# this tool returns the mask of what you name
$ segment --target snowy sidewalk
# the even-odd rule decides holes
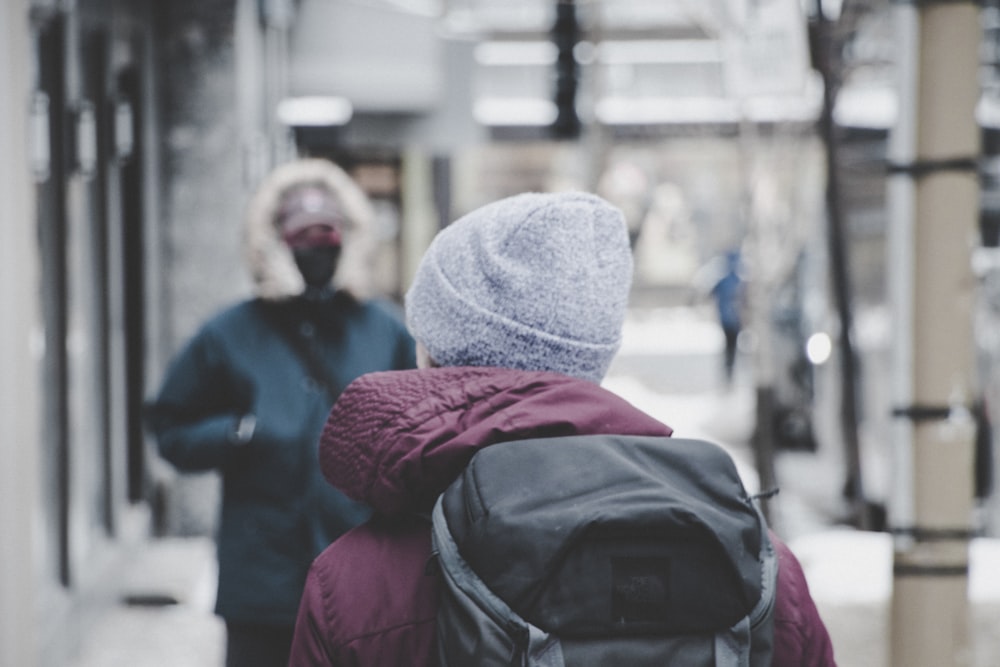
[[[887,667],[890,663],[890,611],[892,592],[892,539],[889,534],[857,531],[846,529],[832,529],[794,539],[789,545],[801,562],[814,599],[831,635],[838,664],[844,667]],[[971,542],[969,586],[971,648],[973,657],[970,667],[996,667],[1000,662],[1000,539],[976,539]]]
[[[209,538],[153,538],[146,543],[136,557],[123,568],[112,590],[104,592],[104,603],[98,607],[98,616],[80,639],[80,650],[67,667],[221,667],[224,663],[224,624],[211,612],[214,602],[216,575],[214,543]]]

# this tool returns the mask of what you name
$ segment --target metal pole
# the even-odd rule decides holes
[[[551,30],[551,37],[557,49],[553,98],[557,108],[557,117],[550,128],[551,137],[558,140],[574,140],[579,138],[582,128],[582,124],[576,109],[577,94],[579,85],[580,70],[574,51],[582,36],[575,0],[556,0],[555,11],[556,18]]]
[[[970,665],[968,562],[973,503],[974,421],[969,410],[974,400],[974,361],[972,329],[973,286],[970,252],[975,242],[979,206],[976,161],[979,150],[979,133],[974,114],[979,95],[977,76],[980,37],[979,10],[973,2],[924,2],[897,7],[902,59],[899,71],[910,76],[901,82],[900,121],[894,130],[890,169],[890,194],[896,211],[911,212],[908,220],[896,217],[890,252],[890,275],[896,275],[893,291],[899,353],[894,363],[894,413],[913,437],[899,447],[904,450],[895,499],[905,506],[892,514],[895,542],[891,634],[891,664],[896,667]]]
[[[818,65],[824,84],[823,102],[819,128],[825,146],[827,227],[833,290],[836,308],[840,321],[838,341],[841,374],[840,423],[845,450],[846,470],[844,492],[854,526],[862,530],[871,528],[865,492],[858,427],[857,402],[857,383],[858,371],[853,336],[854,331],[848,254],[839,167],[839,139],[833,117],[834,106],[841,82],[834,54],[833,23],[826,17],[821,2],[817,1],[817,42]]]

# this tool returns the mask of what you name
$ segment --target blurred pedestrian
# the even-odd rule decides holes
[[[414,367],[414,343],[393,305],[367,297],[372,210],[364,194],[345,172],[327,160],[305,159],[279,166],[263,183],[247,208],[245,235],[247,257],[257,296],[227,308],[206,322],[174,359],[149,410],[149,422],[163,457],[182,471],[218,469],[222,476],[222,508],[217,538],[219,570],[216,610],[227,626],[227,667],[286,666],[297,608],[309,565],[318,553],[338,536],[367,518],[371,510],[326,484],[317,470],[317,444],[326,415],[342,388],[359,376],[374,371]]]
[[[727,384],[732,382],[738,350],[738,339],[743,327],[743,312],[745,305],[745,285],[739,250],[729,250],[722,256],[713,258],[696,273],[693,279],[695,290],[714,299],[719,324],[724,336],[723,370]]]
[[[406,298],[406,319],[417,342],[418,370],[364,375],[347,387],[329,415],[320,446],[320,464],[327,479],[350,497],[374,506],[373,518],[333,543],[314,562],[302,597],[290,666],[423,667],[440,664],[436,635],[444,584],[433,555],[430,514],[435,502],[479,450],[502,443],[535,439],[668,437],[672,429],[599,386],[620,343],[633,269],[627,229],[620,211],[596,196],[583,193],[522,194],[477,209],[440,231],[423,257]],[[774,664],[778,667],[834,665],[829,637],[812,600],[800,566],[786,546],[774,536],[773,543],[779,560],[774,611]],[[508,482],[530,495],[533,469]]]

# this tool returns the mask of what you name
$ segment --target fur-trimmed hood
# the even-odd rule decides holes
[[[308,157],[280,165],[265,178],[250,201],[245,216],[244,249],[257,296],[268,301],[279,301],[301,294],[305,286],[291,251],[281,238],[275,218],[282,199],[291,189],[309,184],[319,185],[330,191],[342,206],[347,218],[346,228],[342,230],[343,248],[333,284],[359,298],[370,296],[372,281],[372,261],[375,248],[373,229],[374,211],[366,196],[348,174],[328,160]]]

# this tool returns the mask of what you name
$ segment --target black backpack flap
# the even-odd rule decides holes
[[[714,632],[729,627],[751,613],[762,593],[761,552],[766,533],[729,455],[716,445],[701,441],[651,437],[597,435],[508,442],[481,450],[441,498],[444,515],[461,556],[484,583],[524,619],[545,631],[568,637],[665,635]]]

